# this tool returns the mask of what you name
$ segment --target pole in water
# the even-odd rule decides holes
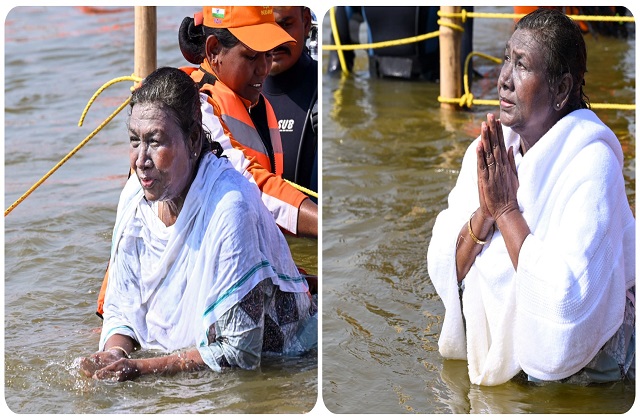
[[[147,76],[156,69],[157,63],[157,29],[156,6],[134,6],[135,31],[134,48],[134,74],[139,77],[143,78]]]

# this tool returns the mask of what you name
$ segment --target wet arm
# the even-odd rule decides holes
[[[311,199],[306,198],[301,204],[299,208],[298,223],[298,235],[303,236],[317,238],[318,234],[318,217],[317,206]]]
[[[515,209],[501,215],[496,221],[496,223],[504,239],[506,247],[515,270],[518,270],[518,262],[520,251],[525,240],[530,233],[530,229],[521,213]]]
[[[119,334],[115,334],[107,339],[104,347],[104,351],[109,351],[118,355],[122,357],[127,357],[138,347],[136,341],[133,339],[131,337]]]
[[[465,278],[474,262],[476,257],[485,246],[476,242],[471,236],[469,232],[469,224],[466,222],[460,231],[456,245],[456,271],[458,284]],[[485,242],[489,239],[489,235],[493,234],[493,221],[489,218],[483,217],[479,209],[472,215],[470,223],[472,232],[479,241]]]
[[[202,359],[199,352],[196,348],[192,348],[168,355],[154,358],[140,359],[136,360],[136,365],[140,372],[140,375],[157,374],[173,375],[182,372],[187,372],[205,369],[206,365]]]

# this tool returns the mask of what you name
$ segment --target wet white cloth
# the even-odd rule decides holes
[[[225,158],[219,159],[209,153],[203,156],[197,173],[175,224],[168,228],[161,222],[144,196],[137,177],[132,175],[121,194],[113,236],[108,285],[105,300],[104,320],[99,348],[103,348],[107,338],[116,333],[127,335],[135,339],[143,348],[167,351],[206,344],[209,327],[223,314],[238,302],[261,281],[268,278],[284,292],[306,293],[308,289],[305,279],[301,276],[292,258],[286,241],[271,215],[261,202],[257,187],[244,179]]]
[[[517,273],[513,267],[500,232],[496,232],[478,256],[464,280],[465,288],[461,306],[456,276],[455,255],[456,243],[461,229],[478,206],[476,148],[479,138],[472,143],[465,154],[458,180],[448,199],[448,208],[438,215],[428,251],[428,269],[430,277],[444,304],[446,312],[439,341],[439,349],[444,358],[468,359],[470,381],[475,384],[496,385],[508,381],[521,369],[530,375],[543,380],[558,380],[576,373],[591,360],[622,323],[627,289],[635,284],[635,222],[627,200],[622,172],[623,156],[620,144],[612,131],[590,110],[578,110],[560,120],[523,156],[516,154],[519,181],[518,204],[531,232],[522,245]],[[504,138],[507,149],[519,150],[519,136],[504,126]]]

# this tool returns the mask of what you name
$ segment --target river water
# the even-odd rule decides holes
[[[323,69],[322,85],[323,101],[323,233],[322,244],[323,304],[322,397],[327,408],[334,413],[625,413],[635,401],[635,386],[620,383],[589,387],[554,385],[538,387],[513,383],[492,387],[470,386],[465,362],[443,360],[436,345],[445,311],[427,274],[426,253],[436,215],[446,207],[446,198],[456,180],[464,150],[477,135],[487,112],[498,112],[487,105],[463,112],[445,112],[438,104],[439,86],[434,83],[371,79],[365,54],[360,50],[356,55],[355,71],[348,78],[332,77]],[[592,103],[635,104],[636,88],[635,28],[631,26],[632,34],[628,40],[586,36],[589,59],[586,89]],[[625,175],[629,200],[635,210],[636,111],[607,110],[596,112],[616,133],[625,152]],[[501,58],[513,25],[511,20],[477,18],[474,22],[474,50]],[[499,66],[476,57],[474,66],[483,77],[472,82],[475,98],[495,99]],[[476,11],[512,13],[512,7],[476,7]],[[330,26],[326,15],[323,24],[323,41],[328,44]]]
[[[77,358],[97,351],[101,321],[95,314],[96,300],[108,258],[117,202],[128,172],[128,140],[124,110],[4,219],[4,396],[7,407],[15,413],[299,413],[311,411],[318,398],[318,354],[292,360],[267,360],[258,371],[233,371],[222,375],[204,372],[166,377],[150,377],[123,384],[99,382],[79,376]],[[6,12],[4,36],[4,200],[6,209],[94,130],[127,98],[132,82],[122,82],[106,89],[92,106],[81,128],[77,126],[81,113],[91,97],[106,81],[133,74],[134,7],[110,7],[94,10],[82,7],[16,7]],[[198,7],[157,7],[158,65],[188,66],[177,46],[177,30],[184,16],[192,16]],[[288,238],[297,263],[313,275],[318,271],[317,240]]]

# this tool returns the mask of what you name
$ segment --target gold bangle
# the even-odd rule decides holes
[[[106,351],[110,351],[110,350],[114,349],[122,351],[127,359],[131,357],[129,356],[128,352],[122,347],[118,346],[112,346],[108,349],[106,349]]]
[[[484,245],[488,242],[486,240],[484,241],[481,240],[475,236],[472,230],[471,224],[471,220],[474,214],[475,214],[475,210],[470,217],[468,223],[468,231],[470,236],[475,243],[480,245]]]

